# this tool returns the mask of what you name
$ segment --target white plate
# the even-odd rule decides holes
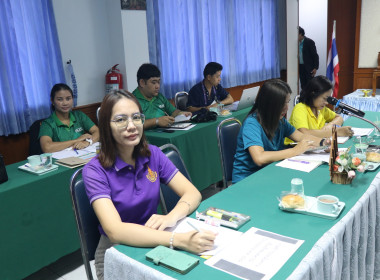
[[[337,209],[339,210],[334,213],[328,213],[320,212],[317,208],[317,197],[305,196],[306,203],[305,204],[305,209],[301,209],[297,208],[297,209],[283,207],[281,203],[279,203],[279,208],[284,211],[292,212],[313,216],[315,216],[328,219],[336,219],[339,215],[345,206],[345,203],[341,201],[338,204],[339,208]]]
[[[364,161],[364,162],[366,165],[365,170],[368,171],[373,171],[377,169],[380,165],[380,163],[377,163]]]
[[[28,164],[26,164],[19,166],[18,169],[34,174],[38,175],[42,175],[55,170],[58,169],[58,165],[54,165],[54,164],[49,168],[42,168],[38,170],[35,170],[30,167],[28,167]]]

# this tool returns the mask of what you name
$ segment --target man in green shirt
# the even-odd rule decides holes
[[[174,123],[174,118],[178,115],[182,114],[186,116],[190,116],[193,114],[189,112],[184,112],[177,109],[159,92],[160,86],[160,79],[161,73],[157,66],[147,63],[140,66],[137,73],[137,77],[138,87],[133,92],[141,106],[146,119],[144,125],[144,129],[148,129],[158,127],[168,127]]]

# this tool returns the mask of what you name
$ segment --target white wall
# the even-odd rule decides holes
[[[319,68],[316,75],[326,75],[327,49],[327,42],[328,34],[331,36],[332,30],[327,31],[327,0],[299,0],[299,24],[305,31],[305,36],[311,38],[315,42],[318,54],[319,54]],[[335,34],[338,36],[340,34]]]
[[[287,23],[286,21],[287,29],[287,82],[291,88],[292,91],[291,100],[288,111],[287,116],[289,118],[293,109],[293,102],[294,98],[297,94],[298,90],[298,1],[291,0],[287,0],[286,5]]]
[[[380,22],[379,18],[380,12],[380,0],[362,0],[360,32],[359,57],[358,68],[373,68],[377,67],[377,62],[378,54],[380,51]]]
[[[122,18],[122,23],[123,31],[125,60],[126,70],[126,76],[127,86],[123,87],[132,92],[137,86],[137,79],[136,74],[139,67],[144,63],[149,63],[148,37],[147,32],[146,11],[121,10],[121,14]]]
[[[120,11],[120,0],[67,0],[63,1],[57,0],[53,0],[53,6],[63,61],[65,67],[67,59],[71,59],[78,86],[78,105],[85,105],[101,101],[105,93],[105,75],[108,69],[117,63],[124,64],[124,57],[116,47],[120,42],[111,41],[116,36],[122,36],[121,27],[119,23],[119,30],[111,30],[110,27],[113,20],[117,21],[117,17],[112,11],[116,6],[117,2]],[[66,68],[65,68],[67,83],[71,86],[71,79]],[[108,15],[113,15],[112,20],[108,21]],[[119,21],[121,21],[121,16],[119,11]],[[119,59],[117,55],[121,56]]]

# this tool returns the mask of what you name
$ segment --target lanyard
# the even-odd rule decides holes
[[[204,96],[204,101],[206,106],[207,106],[208,92],[205,87],[204,84],[204,82],[202,82],[202,88]],[[215,99],[215,100],[218,104],[220,102],[217,102],[216,91],[215,87],[213,86],[212,85],[211,92],[211,97],[214,93]]]

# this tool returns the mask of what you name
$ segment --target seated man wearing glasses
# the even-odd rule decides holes
[[[190,112],[194,112],[198,111],[203,108],[210,109],[211,107],[215,107],[220,103],[225,105],[232,104],[234,101],[231,95],[220,85],[221,79],[221,72],[223,68],[221,64],[214,62],[209,62],[205,67],[203,72],[204,80],[195,85],[190,89],[189,94],[187,105]]]
[[[174,123],[176,116],[182,114],[186,116],[190,116],[193,114],[189,112],[183,112],[177,109],[159,92],[160,88],[160,79],[161,73],[157,66],[148,63],[140,66],[137,73],[137,77],[138,87],[132,92],[138,100],[141,106],[146,119],[144,125],[144,129],[148,129],[158,127],[168,127]]]

